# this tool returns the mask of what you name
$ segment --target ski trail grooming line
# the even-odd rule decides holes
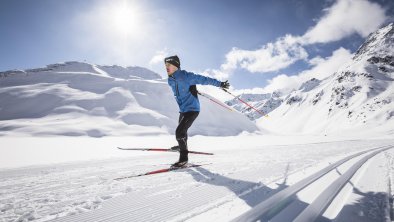
[[[385,149],[375,151],[368,155],[364,157],[352,166],[343,175],[333,182],[333,184],[331,185],[320,194],[315,201],[306,208],[302,213],[298,215],[294,222],[315,221],[319,216],[323,214],[328,207],[332,201],[345,185],[366,161],[373,157],[379,153],[389,149],[394,148],[394,147],[384,148]]]
[[[327,188],[306,208],[295,218],[291,221],[301,222],[302,221],[314,221],[321,216],[328,207],[332,201],[344,186],[365,162],[377,154],[386,150],[394,148],[394,146],[390,145],[367,150],[352,155],[336,162],[285,189],[280,191],[240,216],[231,221],[236,222],[266,221],[272,218],[287,207],[288,204],[292,202],[292,198],[300,191],[307,187],[322,177],[346,162],[365,153],[372,152],[355,163],[341,176],[337,179]]]
[[[141,151],[150,151],[167,152],[179,152],[178,150],[174,150],[166,148],[127,148],[117,147],[118,149],[123,150]],[[214,155],[214,153],[203,152],[195,151],[187,151],[191,154],[211,155]]]

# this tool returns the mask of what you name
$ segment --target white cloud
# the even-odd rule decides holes
[[[302,37],[303,44],[325,43],[339,40],[356,33],[365,38],[370,33],[378,29],[380,25],[386,21],[387,17],[385,14],[385,10],[378,4],[370,2],[366,0],[338,0],[330,7],[325,10],[326,14],[320,19],[316,25],[308,30]]]
[[[328,77],[338,70],[340,67],[352,60],[353,55],[350,51],[341,47],[333,52],[331,56],[326,58],[317,57],[313,59],[312,58],[310,63],[314,66],[311,69],[303,71],[297,75],[300,77],[301,83],[308,80],[312,78],[316,78],[321,80]]]
[[[303,47],[301,47],[296,38],[290,35],[286,35],[285,37],[280,37],[277,41],[273,43],[269,43],[257,50],[245,50],[234,48],[226,55],[226,63],[221,66],[221,70],[227,73],[230,73],[239,66],[253,73],[260,72],[265,72],[276,71],[286,67],[301,59],[306,59],[308,56],[308,54]]]
[[[283,93],[288,93],[295,89],[297,89],[300,85],[300,80],[299,76],[289,76],[285,74],[281,74],[277,76],[270,80],[268,80],[268,85],[264,87],[264,91],[269,92],[279,91]]]
[[[212,69],[208,69],[202,72],[202,74],[203,74],[210,77],[215,78],[219,80],[228,80],[229,76],[229,72],[226,72],[222,70]]]
[[[284,93],[288,93],[295,89],[298,89],[304,82],[309,80],[313,78],[316,78],[321,80],[331,75],[347,62],[351,61],[353,54],[349,51],[343,48],[338,48],[340,49],[335,50],[331,56],[326,58],[316,57],[310,60],[310,64],[312,65],[312,68],[304,71],[293,76],[289,76],[285,74],[279,75],[268,81],[268,85],[262,89],[266,92],[280,91]]]
[[[157,51],[150,61],[149,63],[150,65],[154,65],[162,63],[164,63],[164,58],[168,56],[169,54],[168,49],[166,48],[160,51]]]
[[[324,16],[318,20],[316,25],[312,27],[302,36],[296,36],[288,35],[278,38],[274,43],[268,43],[260,48],[255,50],[246,50],[234,48],[226,54],[226,61],[217,72],[225,73],[227,75],[231,75],[235,69],[242,68],[254,73],[260,73],[276,71],[283,69],[300,60],[307,59],[308,54],[302,46],[318,43],[326,43],[339,40],[356,33],[365,38],[370,33],[378,29],[388,18],[385,14],[385,10],[380,5],[364,0],[337,0],[332,6],[324,10],[325,12]],[[272,84],[282,82],[286,77],[280,76]],[[313,65],[320,63],[319,57],[309,62]]]

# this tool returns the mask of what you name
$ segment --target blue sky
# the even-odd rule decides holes
[[[311,74],[305,75],[308,71],[330,66],[334,71],[340,63],[331,56],[335,53],[337,58],[348,59],[362,43],[368,34],[387,23],[393,21],[394,3],[389,0],[328,0],[324,1],[308,0],[304,1],[296,0],[220,0],[216,1],[206,0],[153,0],[147,1],[105,0],[67,0],[63,1],[43,0],[1,0],[0,5],[0,71],[41,67],[53,63],[68,61],[83,61],[103,65],[141,66],[149,68],[165,77],[165,70],[161,60],[165,56],[175,54],[180,56],[183,69],[213,76],[223,80],[228,78],[235,90],[255,88],[270,90],[280,87],[294,87]],[[302,76],[304,72],[304,77],[299,80],[291,77]]]

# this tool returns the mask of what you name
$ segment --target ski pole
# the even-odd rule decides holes
[[[236,98],[240,101],[245,104],[251,108],[256,111],[263,116],[267,116],[265,117],[269,116],[260,111],[255,108],[243,100],[238,97],[234,95],[230,92],[223,88],[222,88],[225,92],[231,95]]]
[[[217,104],[221,106],[230,111],[234,111],[232,109],[214,100],[206,95],[202,93],[198,92],[198,94],[204,97]]]

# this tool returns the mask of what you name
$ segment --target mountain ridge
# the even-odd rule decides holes
[[[280,133],[328,133],[343,130],[381,128],[385,131],[393,133],[389,124],[393,124],[394,102],[394,24],[391,23],[369,35],[365,41],[356,52],[352,60],[343,66],[326,79],[320,80],[313,78],[303,83],[299,89],[293,91],[287,95],[281,95],[277,101],[283,101],[273,109],[265,110],[271,118],[263,118],[253,110],[245,111],[246,107],[241,104],[233,107],[253,118],[261,128]],[[260,101],[253,101],[256,105]]]
[[[62,63],[52,64],[42,68],[22,70],[13,70],[0,73],[0,135],[22,135],[45,136],[55,135],[70,136],[88,136],[97,137],[108,136],[173,134],[177,125],[179,111],[172,92],[166,81],[157,74],[145,68],[139,67],[103,66],[73,61]],[[219,106],[201,98],[202,110],[200,116],[190,130],[190,135],[198,135],[230,136],[245,132],[253,132],[257,130],[256,126],[240,113],[224,111]]]

